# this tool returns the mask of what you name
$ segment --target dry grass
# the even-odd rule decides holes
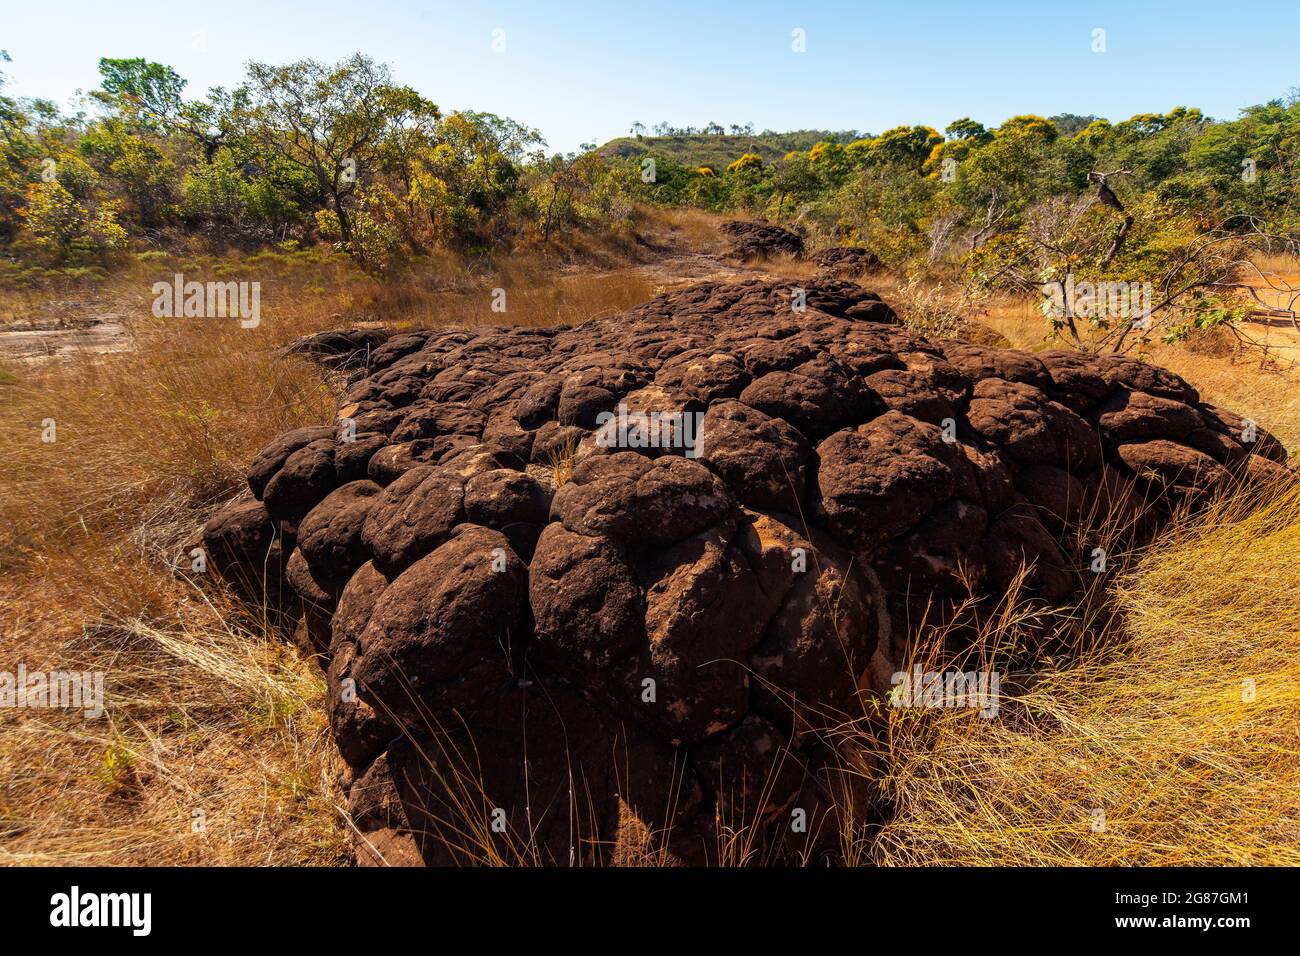
[[[1259,500],[1247,494],[1219,502],[1202,516],[1181,519],[1115,588],[1114,599],[1122,616],[1082,658],[1045,669],[991,721],[965,710],[889,711],[888,751],[892,767],[883,785],[897,812],[874,846],[873,861],[885,865],[1291,865],[1300,864],[1300,492],[1292,485]],[[986,640],[994,647],[1003,633],[996,627]]]
[[[166,324],[141,318],[134,326],[134,351],[108,356],[87,355],[47,367],[12,366],[0,388],[7,412],[0,424],[0,670],[74,669],[105,672],[106,714],[93,720],[74,712],[29,709],[0,711],[0,861],[15,863],[295,863],[340,861],[345,847],[337,832],[337,796],[327,772],[328,738],[321,711],[323,679],[257,622],[222,604],[213,605],[169,570],[183,543],[219,501],[236,492],[249,454],[284,428],[329,420],[334,398],[311,369],[275,362],[273,336],[307,324],[279,309],[262,329],[243,331],[234,323]],[[55,421],[55,442],[42,442],[43,421]],[[196,811],[202,813],[203,833],[193,832]]]
[[[609,316],[652,298],[657,290],[653,279],[640,270],[624,269],[606,273],[548,275],[540,264],[531,264],[527,269],[516,266],[503,273],[484,278],[465,289],[421,292],[401,282],[376,285],[374,291],[366,293],[363,317],[383,320],[399,327],[516,325],[543,326],[578,323],[593,318]]]
[[[629,272],[561,275],[548,272],[540,260],[519,260],[500,273],[450,279],[436,262],[391,284],[376,283],[336,256],[266,254],[240,259],[136,259],[106,282],[54,292],[7,291],[0,308],[17,321],[48,321],[110,311],[124,320],[130,348],[115,354],[82,353],[45,363],[10,362],[0,368],[0,571],[0,669],[104,671],[107,707],[103,718],[32,708],[0,710],[0,863],[300,864],[344,862],[350,849],[323,708],[324,677],[262,622],[218,597],[212,603],[174,571],[183,546],[220,503],[243,490],[243,472],[256,450],[285,429],[332,420],[337,393],[312,366],[277,359],[278,347],[307,332],[379,317],[406,326],[579,321],[640,302],[654,294],[649,279]],[[159,320],[150,315],[151,285],[180,271],[188,278],[261,281],[262,323],[243,330],[235,320]],[[490,289],[507,288],[507,312],[491,312]],[[47,420],[54,420],[55,442],[41,441]],[[204,832],[193,833],[196,810],[202,813]]]
[[[577,442],[571,438],[565,441],[562,445],[549,451],[544,469],[550,486],[552,490],[557,490],[571,479],[574,470],[576,466],[577,449]]]
[[[1257,253],[1252,260],[1259,269],[1267,275],[1287,277],[1293,277],[1300,276],[1300,257],[1283,252],[1275,252],[1271,253]]]
[[[643,210],[645,229],[656,238],[659,245],[673,251],[682,253],[719,255],[724,254],[729,246],[729,242],[719,229],[720,223],[731,217],[698,209],[665,209],[653,207]]]
[[[0,670],[65,668],[106,672],[108,712],[98,721],[54,710],[0,710],[0,863],[308,864],[345,862],[350,850],[322,707],[323,677],[256,618],[216,597],[210,601],[172,570],[184,542],[220,502],[242,489],[242,471],[257,448],[287,428],[330,420],[336,393],[312,367],[275,358],[278,347],[305,332],[373,319],[399,326],[577,321],[649,299],[655,276],[626,263],[606,272],[563,272],[529,256],[475,273],[456,263],[428,263],[391,282],[374,282],[337,257],[272,254],[238,260],[144,260],[98,284],[58,293],[0,292],[0,314],[19,320],[61,318],[107,310],[125,317],[131,350],[39,365],[9,363],[0,374]],[[1048,669],[994,722],[949,710],[908,719],[891,710],[885,741],[894,766],[879,780],[897,812],[868,858],[861,832],[845,833],[848,860],[886,863],[1300,863],[1300,728],[1300,497],[1290,492],[1268,502],[1230,501],[1181,524],[1149,551],[1110,597],[1124,613],[1106,632],[1089,603],[1064,611],[1110,636],[1094,652]],[[1300,440],[1295,372],[1234,356],[1172,348],[1153,356],[1196,383],[1207,399],[1249,414],[1295,449]],[[149,286],[179,270],[194,278],[261,280],[263,325],[250,331],[220,320],[154,320],[149,314]],[[973,317],[1021,347],[1043,348],[1042,318],[1031,302],[983,302]],[[655,226],[664,249],[716,243],[716,217],[686,213]],[[757,862],[751,835],[725,828],[719,856],[732,864]],[[1023,609],[1008,607],[989,635],[990,647],[1014,630]],[[799,277],[806,263],[763,263],[763,272]],[[492,313],[490,291],[507,288],[507,313]],[[572,463],[563,452],[549,466],[558,485]],[[57,442],[40,441],[45,419],[57,422]],[[1094,809],[1106,811],[1106,830],[1092,833]],[[1241,700],[1245,679],[1255,680],[1255,702]],[[203,811],[204,833],[193,832],[194,811]]]
[[[124,619],[80,609],[73,615],[29,615],[26,634],[52,649],[34,654],[23,644],[30,670],[42,659],[59,668],[104,671],[108,706],[102,719],[84,719],[75,713],[36,710],[4,713],[0,735],[0,864],[146,865],[190,863],[214,865],[341,863],[349,847],[339,831],[338,794],[328,771],[330,746],[322,715],[322,680],[287,651],[280,638],[236,623],[231,610],[184,603],[178,592],[174,616]],[[5,595],[4,614],[11,619],[14,603],[31,595]],[[153,568],[139,567],[131,580],[147,579]]]
[[[1119,585],[1054,612],[1075,645],[1080,634],[1091,634],[1091,650],[1050,664],[991,722],[964,710],[888,711],[884,753],[890,769],[879,782],[895,813],[874,844],[871,861],[884,865],[1296,865],[1300,857],[1300,492],[1289,486],[1264,499],[1241,492],[1196,517],[1185,515],[1141,556]],[[1300,444],[1300,378],[1286,353],[1243,352],[1196,344],[1156,347],[1149,358],[1187,378],[1208,401],[1253,417],[1294,451]],[[976,318],[1017,348],[1047,349],[1042,314],[1030,299],[1004,298],[983,302]],[[971,652],[974,669],[987,665],[1012,641],[1017,617],[1030,609],[1005,608]]]
[[[1202,354],[1174,346],[1163,346],[1153,350],[1151,361],[1171,369],[1196,386],[1204,401],[1230,409],[1252,419],[1275,434],[1292,453],[1300,452],[1300,369],[1288,366],[1255,353],[1240,355]]]
[[[106,282],[60,290],[0,289],[0,315],[12,323],[51,323],[105,314],[123,318],[135,328],[151,325],[152,284],[183,273],[186,280],[255,281],[261,284],[262,323],[321,328],[376,321],[398,328],[446,326],[469,327],[488,325],[550,325],[575,322],[625,309],[655,295],[655,281],[646,271],[623,263],[616,268],[579,272],[543,256],[518,256],[469,268],[444,261],[421,261],[394,275],[379,278],[362,272],[344,256],[313,253],[264,253],[244,258],[198,257],[188,260],[173,256],[130,261]],[[189,322],[208,333],[217,320]],[[164,329],[170,334],[178,325],[169,319]]]
[[[1005,346],[1008,342],[1001,334],[993,331],[984,321],[989,314],[989,297],[973,298],[959,287],[950,287],[918,277],[898,278],[882,273],[878,281],[871,283],[876,291],[884,289],[882,296],[897,312],[902,323],[910,330],[932,339],[961,338],[990,345]]]
[[[1251,326],[1250,335],[1274,347],[1271,352],[1239,347],[1232,337],[1231,347],[1217,340],[1195,339],[1188,343],[1154,346],[1146,358],[1181,375],[1196,387],[1204,400],[1248,416],[1275,434],[1291,450],[1300,449],[1300,367],[1295,364],[1300,355],[1289,337],[1276,329],[1268,335]],[[996,335],[999,344],[1032,351],[1063,347],[1060,342],[1047,338],[1047,323],[1035,300],[1023,297],[993,296],[969,303],[954,292],[945,295],[942,288],[884,278],[875,285],[885,299],[895,305],[906,323],[914,311],[920,318],[919,330],[928,335],[970,337],[970,326],[985,327]]]

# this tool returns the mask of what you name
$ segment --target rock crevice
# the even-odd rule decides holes
[[[287,432],[256,455],[247,477],[254,499],[227,507],[205,528],[205,544],[219,573],[254,597],[301,604],[306,635],[328,660],[329,717],[345,763],[361,862],[486,862],[496,858],[557,863],[607,859],[628,808],[674,855],[691,862],[718,860],[722,827],[751,827],[780,854],[798,857],[836,847],[840,825],[830,791],[865,777],[844,771],[833,728],[866,713],[864,701],[887,691],[914,622],[951,612],[971,593],[997,600],[1018,582],[1027,600],[1064,601],[1087,565],[1074,533],[1102,511],[1149,530],[1187,498],[1284,472],[1285,452],[1263,429],[1208,404],[1176,374],[1132,360],[1053,351],[1038,354],[923,338],[904,329],[880,297],[847,282],[819,279],[797,288],[782,282],[708,283],[663,295],[631,311],[572,327],[420,331],[367,340],[369,373],[350,387],[333,425]],[[695,417],[697,448],[670,428],[612,442],[605,424],[617,412]],[[785,817],[801,809],[812,824],[794,833]]]

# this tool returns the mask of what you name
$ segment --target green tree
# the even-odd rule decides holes
[[[749,172],[758,172],[762,170],[763,166],[762,158],[758,155],[751,152],[747,152],[727,166],[726,172],[732,174],[739,174]]]
[[[78,144],[78,152],[98,173],[104,186],[117,198],[126,201],[135,219],[144,227],[150,228],[160,226],[173,211],[179,188],[175,164],[164,151],[166,143],[139,127],[132,119],[113,116],[101,120],[88,129]]]
[[[3,93],[7,75],[0,69],[0,239],[11,240],[21,225],[20,211],[24,203],[26,187],[29,179],[27,169],[33,157],[33,145],[29,130],[30,118],[17,101]],[[10,55],[5,51],[0,49],[0,63],[10,62]]]
[[[282,66],[249,63],[249,99],[240,113],[246,135],[264,151],[312,175],[337,220],[341,243],[364,259],[364,253],[353,247],[351,204],[361,182],[373,174],[385,142],[412,128],[428,129],[439,117],[438,108],[411,88],[393,84],[388,68],[358,54],[330,67],[309,59]]]
[[[943,142],[943,137],[935,130],[926,126],[900,126],[886,131],[872,141],[867,157],[870,165],[881,165],[898,164],[918,172],[936,146]]]
[[[969,118],[964,117],[954,121],[945,128],[945,134],[951,139],[961,141],[970,141],[985,142],[992,138],[992,134],[983,125]]]
[[[430,148],[423,149],[415,155],[408,194],[416,207],[427,213],[436,237],[445,243],[464,240],[481,228],[505,203],[514,192],[519,178],[519,169],[504,152],[502,146],[517,151],[523,148],[519,139],[501,132],[506,122],[486,114],[457,113],[450,115],[437,124]]]
[[[182,93],[187,82],[170,67],[140,58],[100,58],[98,67],[101,77],[101,89],[96,95],[101,102],[110,103],[124,98],[133,102],[146,123],[157,126],[178,113],[183,105]]]
[[[1032,114],[1025,114],[1009,118],[995,130],[995,138],[1008,138],[1015,137],[1044,144],[1055,142],[1059,134],[1057,128],[1051,120]]]
[[[820,181],[808,155],[795,151],[786,155],[782,161],[775,166],[772,176],[772,186],[778,197],[776,216],[779,221],[783,213],[787,198],[791,199],[796,203],[811,197],[817,191]]]

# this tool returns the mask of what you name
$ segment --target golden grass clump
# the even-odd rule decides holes
[[[103,283],[69,290],[62,304],[45,294],[0,291],[5,314],[27,322],[110,313],[127,328],[122,350],[103,355],[88,349],[45,362],[10,361],[0,371],[0,625],[0,671],[71,670],[104,672],[106,715],[88,720],[77,710],[0,708],[0,864],[339,864],[350,858],[350,838],[324,715],[324,675],[255,614],[192,587],[185,545],[219,504],[244,491],[244,469],[257,450],[285,430],[332,420],[339,386],[307,362],[280,359],[278,349],[302,334],[373,317],[395,327],[580,321],[651,297],[652,279],[628,269],[604,274],[558,274],[531,260],[513,261],[507,273],[474,278],[435,262],[420,274],[385,282],[372,280],[339,255],[270,252],[242,258],[139,257]],[[246,330],[233,319],[157,319],[150,313],[151,286],[179,272],[196,279],[261,281],[261,324]],[[491,312],[490,289],[507,288],[507,312]]]
[[[42,654],[26,654],[28,666],[105,672],[105,716],[87,720],[78,712],[33,709],[0,711],[0,865],[235,865],[340,864],[350,848],[340,828],[341,798],[333,781],[331,748],[323,711],[322,676],[288,651],[281,637],[241,624],[235,610],[191,601],[178,604],[172,618],[95,618],[83,607],[72,617],[35,613],[24,622],[45,645],[63,642]],[[9,626],[21,595],[6,593],[0,608]],[[127,579],[138,585],[151,571],[141,566]]]
[[[1091,651],[1036,674],[993,721],[962,710],[889,711],[888,753],[892,768],[882,785],[896,812],[875,843],[873,860],[884,865],[1300,865],[1300,488],[1292,484],[1262,495],[1244,493],[1219,501],[1198,517],[1181,516],[1113,590],[1119,615]]]
[[[242,471],[257,448],[285,429],[329,420],[334,396],[310,366],[276,361],[275,348],[320,320],[289,305],[264,309],[262,327],[246,331],[232,320],[156,320],[129,301],[131,350],[103,356],[86,354],[46,365],[11,364],[0,388],[6,409],[0,427],[0,669],[103,671],[106,709],[103,717],[87,720],[79,711],[27,708],[0,709],[0,864],[238,864],[338,862],[345,858],[322,704],[324,679],[261,623],[225,602],[213,604],[172,572],[186,542],[218,504],[242,488]]]
[[[0,709],[0,864],[338,864],[349,859],[351,840],[323,709],[324,678],[255,613],[191,586],[183,545],[221,502],[243,491],[245,466],[259,447],[289,428],[331,421],[338,385],[305,362],[278,358],[279,347],[307,332],[373,320],[400,327],[580,321],[639,303],[654,294],[655,273],[624,264],[605,273],[556,271],[527,256],[475,276],[458,263],[434,263],[390,280],[372,280],[339,256],[268,253],[241,259],[141,260],[63,302],[35,292],[0,292],[0,316],[22,321],[114,313],[128,329],[127,350],[39,364],[5,363],[0,374],[0,671],[62,668],[105,672],[107,709],[102,719],[46,709]],[[966,710],[883,709],[846,718],[833,742],[868,756],[845,770],[847,802],[863,782],[879,786],[892,815],[880,828],[876,806],[852,806],[843,860],[887,864],[1299,864],[1300,857],[1300,494],[1292,487],[1263,498],[1240,495],[1178,522],[1107,589],[1054,616],[1063,633],[1093,635],[1092,649],[1047,661],[1041,672],[1005,680],[1001,716],[987,721]],[[1170,346],[1151,356],[1192,381],[1207,399],[1253,417],[1294,449],[1300,441],[1300,407],[1293,371]],[[157,320],[149,313],[149,286],[174,274],[262,282],[262,324],[253,330],[225,320]],[[1020,347],[1044,348],[1042,317],[1029,302],[989,302],[972,316]],[[664,247],[722,246],[709,214],[649,212]],[[971,661],[985,664],[1039,612],[1006,603]],[[722,822],[718,859],[737,866],[763,862],[753,835]],[[481,816],[472,752],[463,757],[464,826],[472,831]],[[713,276],[713,259],[676,259],[670,280]],[[556,487],[571,475],[574,448],[564,447],[543,468]],[[620,861],[651,866],[668,861],[628,840]],[[803,260],[776,260],[761,269],[792,278],[811,273]],[[526,833],[518,846],[485,862],[528,862]],[[507,288],[507,312],[492,313],[490,291]],[[52,420],[56,441],[41,440]]]

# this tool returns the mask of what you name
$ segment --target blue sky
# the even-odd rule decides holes
[[[142,56],[168,64],[189,80],[191,93],[239,81],[245,60],[335,59],[358,50],[390,64],[397,80],[415,87],[445,109],[472,108],[501,113],[541,129],[554,150],[624,134],[634,120],[696,126],[753,122],[758,129],[830,128],[877,132],[897,124],[920,122],[940,127],[965,114],[992,126],[1014,113],[1093,113],[1115,119],[1185,104],[1228,119],[1243,106],[1282,96],[1300,83],[1295,50],[1300,3],[1265,0],[1249,4],[1186,2],[1066,3],[1055,2],[791,2],[700,0],[457,3],[386,0],[136,2],[0,0],[0,46],[11,54],[9,94],[69,101],[76,90],[96,87],[99,56]],[[792,30],[806,31],[806,53],[792,52]],[[1105,30],[1105,53],[1093,53],[1093,30]],[[493,30],[504,30],[505,52],[492,50]]]

